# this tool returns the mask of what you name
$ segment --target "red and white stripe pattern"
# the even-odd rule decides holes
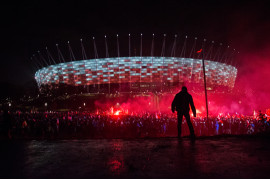
[[[165,57],[122,57],[118,58],[111,58],[95,59],[75,61],[57,64],[42,68],[35,73],[35,78],[39,86],[44,85],[49,85],[62,83],[75,86],[82,85],[117,83],[150,82],[184,82],[201,83],[203,82],[202,61],[201,59]],[[237,69],[230,65],[213,61],[205,60],[206,78],[208,84],[215,85],[226,86],[233,89],[237,73]]]

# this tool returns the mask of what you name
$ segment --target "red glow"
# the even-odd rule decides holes
[[[175,87],[177,88],[171,89],[171,93],[164,93],[154,94],[152,93],[144,94],[144,96],[123,97],[111,98],[100,100],[95,100],[95,106],[98,110],[100,114],[105,113],[103,114],[114,116],[130,115],[135,116],[142,113],[154,113],[155,117],[158,119],[156,115],[164,113],[171,113],[170,105],[174,97],[181,89],[181,87]],[[213,91],[209,91],[208,95],[209,105],[209,116],[229,117],[233,116],[237,117],[241,117],[241,115],[245,115],[252,116],[254,111],[262,110],[265,114],[267,108],[259,108],[255,106],[251,109],[248,105],[251,103],[247,102],[247,99],[240,98],[238,93],[217,93]],[[204,94],[200,92],[192,91],[193,86],[186,85],[189,91],[193,98],[195,104],[197,117],[205,117],[206,113],[205,102]],[[242,100],[240,105],[239,100]],[[253,100],[257,98],[253,98]],[[176,113],[173,114],[176,115]]]
[[[121,111],[119,110],[118,110],[113,114],[117,116],[119,115]]]
[[[270,109],[267,109],[266,112],[267,119],[270,120]]]
[[[198,52],[197,50],[197,53],[201,53],[202,51],[202,50],[201,48]]]
[[[119,171],[120,167],[121,169],[122,163],[117,160],[110,160],[112,161],[108,162],[109,167],[110,165],[110,169],[112,172],[116,172]]]

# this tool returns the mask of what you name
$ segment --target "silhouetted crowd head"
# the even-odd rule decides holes
[[[183,86],[182,89],[183,92],[187,92],[187,87],[185,86]]]
[[[1,113],[1,122],[8,122],[5,127],[9,128],[9,134],[10,138],[19,139],[51,139],[90,138],[133,138],[156,137],[170,137],[177,136],[177,119],[176,114],[156,113],[150,113],[146,112],[142,113],[134,113],[127,115],[112,115],[104,113],[76,112],[22,112],[18,111],[16,112],[10,112],[9,115]],[[228,134],[236,135],[245,134],[254,134],[270,130],[269,129],[269,122],[265,119],[259,120],[255,118],[247,116],[219,116],[215,117],[210,117],[207,123],[206,118],[200,117],[192,118],[192,122],[194,127],[196,136],[208,136]],[[189,131],[185,119],[182,121],[182,136],[189,136]]]

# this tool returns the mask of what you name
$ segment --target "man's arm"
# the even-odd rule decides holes
[[[175,112],[176,104],[176,97],[175,95],[173,102],[172,100],[171,109],[173,113]]]
[[[190,104],[194,117],[196,117],[196,108],[195,108],[192,96],[190,94]]]

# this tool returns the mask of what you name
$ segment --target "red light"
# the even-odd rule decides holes
[[[119,110],[118,110],[113,114],[118,116],[119,115],[121,111]]]
[[[110,160],[108,163],[108,164],[110,167],[110,171],[114,173],[119,173],[121,169],[122,167],[123,169],[123,163],[122,163],[118,160]]]

